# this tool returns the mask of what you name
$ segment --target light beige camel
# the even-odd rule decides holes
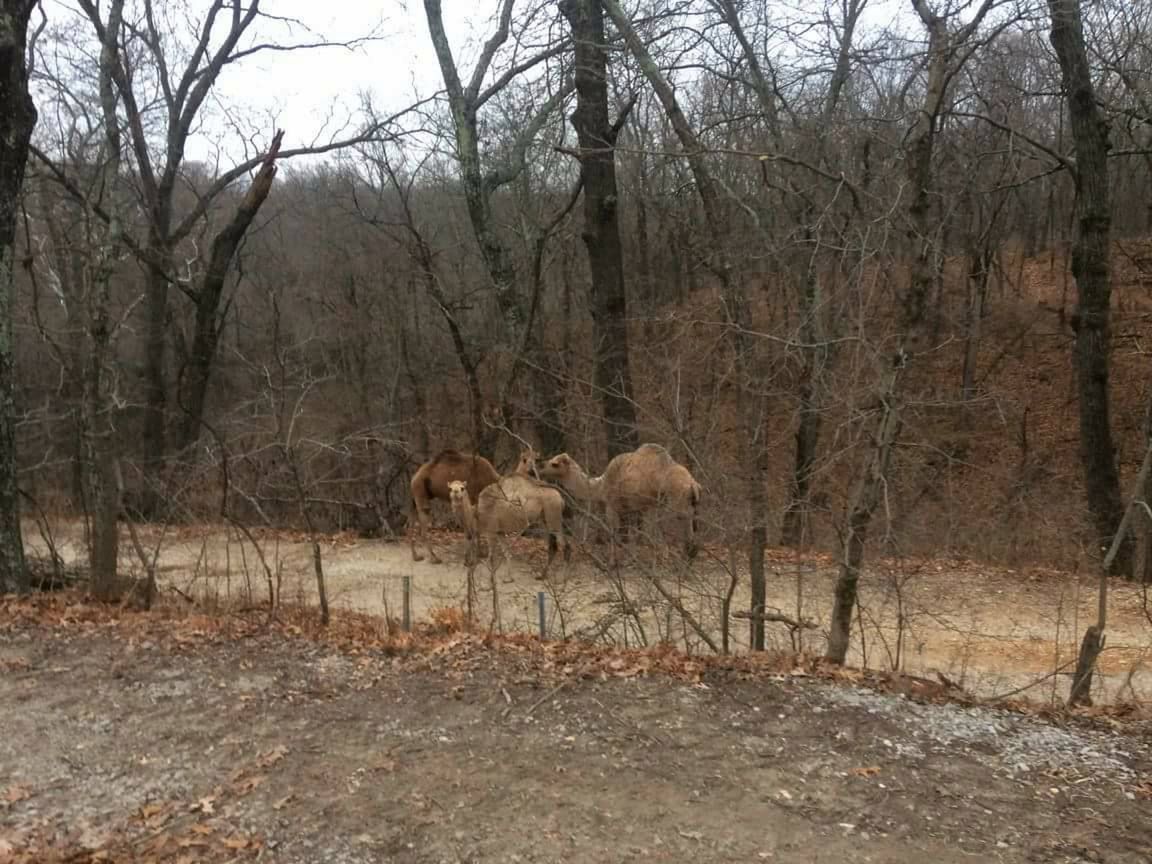
[[[468,498],[474,505],[483,489],[499,480],[500,476],[490,462],[482,456],[464,453],[448,449],[440,452],[436,457],[422,465],[412,477],[411,486],[412,505],[408,529],[413,561],[420,561],[423,557],[417,550],[417,538],[422,538],[434,563],[442,563],[428,538],[431,502],[436,499],[450,501],[449,484],[458,481],[465,485]]]
[[[702,489],[687,468],[676,462],[666,448],[657,444],[643,444],[634,451],[614,456],[601,476],[591,478],[569,454],[562,453],[551,458],[538,468],[542,480],[559,483],[576,499],[601,502],[605,505],[609,534],[615,551],[615,539],[623,515],[640,514],[659,508],[670,511],[685,521],[685,555],[693,559],[697,553],[698,509]]]
[[[562,544],[565,562],[570,560],[571,550],[563,529],[564,500],[560,490],[521,474],[512,474],[485,488],[474,508],[464,482],[452,481],[449,485],[452,508],[465,529],[468,540],[467,565],[474,566],[481,554],[481,541],[486,541],[492,563],[496,564],[496,547],[501,535],[519,534],[532,524],[543,523],[548,533],[548,558],[540,578],[546,578],[556,554],[558,546]],[[525,465],[522,457],[519,468]]]

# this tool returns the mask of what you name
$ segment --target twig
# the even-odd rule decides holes
[[[570,679],[566,679],[559,684],[531,705],[522,716],[526,718],[531,715],[536,709],[556,695],[570,683]]]

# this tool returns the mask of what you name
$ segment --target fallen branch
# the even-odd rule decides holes
[[[818,624],[810,619],[804,619],[800,621],[778,612],[758,612],[743,610],[731,614],[731,618],[750,620],[756,620],[771,623],[782,623],[792,630],[809,629],[818,629]]]

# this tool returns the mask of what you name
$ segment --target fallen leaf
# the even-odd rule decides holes
[[[141,817],[143,822],[150,828],[157,828],[164,824],[171,816],[171,805],[167,803],[154,803],[145,805],[141,809]]]
[[[246,794],[254,790],[265,781],[266,775],[253,775],[239,781],[234,784],[234,791],[241,795]]]
[[[256,849],[261,847],[262,843],[259,839],[237,835],[234,835],[223,840],[224,846],[233,850]]]
[[[257,760],[257,764],[261,767],[269,767],[275,764],[284,758],[288,754],[288,749],[285,745],[281,744],[266,753],[260,755]]]
[[[209,815],[215,813],[214,804],[216,800],[216,795],[202,797],[193,805],[192,810],[201,812]]]
[[[191,826],[190,830],[201,835],[207,835],[213,833],[214,829],[210,826],[204,823],[196,823]]]
[[[273,809],[274,810],[278,811],[282,809],[293,799],[294,795],[290,794],[271,804]]]
[[[30,798],[33,793],[25,787],[17,785],[13,785],[8,788],[0,798],[6,803],[11,804]]]
[[[881,770],[879,766],[869,766],[867,767],[860,767],[853,769],[853,774],[862,777],[868,777],[878,775]]]

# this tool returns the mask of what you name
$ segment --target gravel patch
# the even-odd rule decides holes
[[[880,744],[910,758],[918,756],[916,743],[939,750],[962,746],[988,767],[1012,775],[1041,772],[1075,782],[1103,781],[1124,783],[1136,780],[1137,772],[1132,766],[1139,746],[1130,738],[1094,730],[1056,727],[1029,717],[998,709],[941,704],[919,704],[904,697],[815,683],[811,688],[812,695],[827,705],[863,711],[898,725],[912,741],[896,742],[881,738]]]

